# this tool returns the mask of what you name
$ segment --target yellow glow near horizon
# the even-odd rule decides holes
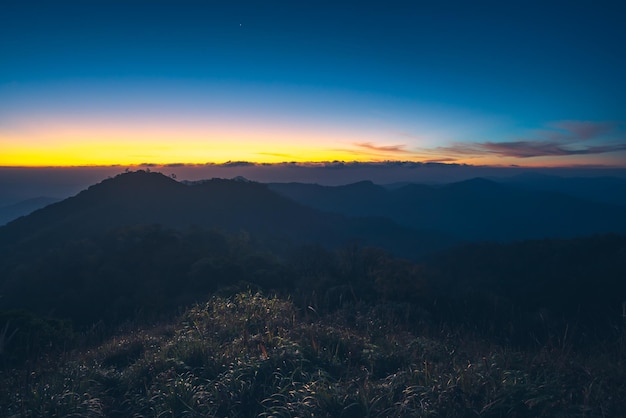
[[[186,138],[182,139],[159,136],[146,137],[126,136],[108,137],[104,134],[91,136],[91,138],[103,136],[97,140],[62,140],[41,141],[37,146],[29,145],[21,145],[21,140],[1,138],[0,166],[12,167],[58,167],[81,166],[139,166],[145,164],[163,165],[180,163],[190,165],[212,163],[219,164],[231,161],[244,161],[256,163],[310,162],[349,161],[374,162],[395,160],[402,161],[455,163],[482,166],[494,166],[553,167],[579,165],[607,165],[606,159],[588,157],[579,161],[560,161],[556,158],[544,157],[522,160],[509,157],[479,156],[451,160],[445,156],[427,155],[413,155],[388,153],[378,154],[350,147],[350,142],[346,140],[344,149],[313,137],[309,140],[271,137],[261,137],[245,140],[236,137],[220,136],[201,138]],[[620,161],[614,161],[614,166],[624,166]]]
[[[15,147],[5,148],[0,156],[0,166],[69,166],[92,165],[138,165],[146,163],[161,164],[183,163],[188,164],[211,163],[220,163],[228,161],[247,161],[261,163],[267,163],[291,161],[298,162],[307,162],[341,160],[371,160],[367,156],[360,158],[352,152],[334,151],[299,145],[269,149],[260,147],[256,144],[239,144],[229,147],[227,143],[213,144],[200,147],[190,147],[184,143],[181,147],[153,144],[150,149],[134,143],[110,142],[111,143],[69,144],[41,147],[30,149],[26,147]]]
[[[247,127],[214,126],[208,127],[183,127],[174,125],[155,127],[125,126],[120,128],[60,125],[56,124],[50,127],[47,123],[45,127],[27,132],[0,134],[0,166],[69,166],[92,165],[139,165],[144,163],[159,164],[183,163],[187,164],[218,163],[229,161],[247,161],[261,163],[273,163],[289,161],[300,162],[314,162],[338,160],[358,160],[365,161],[376,160],[365,150],[358,150],[352,144],[363,137],[352,138],[321,130],[297,132],[290,128],[278,129],[257,126]]]
[[[610,158],[606,155],[588,156],[518,158],[493,155],[446,155],[436,152],[437,148],[421,151],[416,147],[390,145],[382,132],[349,131],[327,126],[295,126],[286,124],[277,127],[268,123],[238,123],[231,121],[221,123],[198,123],[139,121],[129,122],[92,120],[72,123],[39,119],[37,124],[24,125],[19,129],[0,131],[0,166],[56,167],[73,166],[137,166],[145,164],[165,165],[170,164],[219,164],[231,161],[245,161],[255,163],[354,161],[366,162],[395,161],[435,162],[490,166],[553,167],[579,165],[605,165],[624,166],[619,155]]]

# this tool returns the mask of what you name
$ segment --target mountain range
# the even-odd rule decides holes
[[[626,179],[614,177],[565,177],[536,173],[530,173],[526,172],[515,176],[502,178],[493,178],[492,180],[504,184],[516,186],[530,190],[556,192],[594,201],[604,203],[626,206]]]
[[[392,220],[404,226],[420,230],[438,231],[465,241],[510,241],[553,237],[566,238],[601,233],[626,231],[626,205],[618,204],[626,200],[622,194],[626,194],[625,183],[618,179],[612,182],[605,179],[570,180],[560,183],[553,179],[551,184],[540,190],[534,180],[521,178],[506,183],[482,178],[475,178],[470,180],[439,186],[411,184],[388,188],[367,181],[341,186],[332,187],[299,183],[270,183],[270,189],[303,204],[327,212],[338,213],[348,216],[381,216]],[[594,184],[600,184],[599,189],[613,197],[602,200],[581,197],[592,193]],[[577,195],[560,192],[559,183],[575,189],[575,185],[585,183],[588,187]]]
[[[568,179],[551,176],[524,175],[498,180],[479,178],[443,185],[406,184],[387,187],[366,181],[340,186],[325,186],[301,183],[280,183],[262,184],[239,178],[231,180],[215,179],[196,182],[180,182],[159,173],[139,171],[119,175],[92,186],[75,196],[52,204],[0,227],[0,247],[20,243],[81,238],[104,233],[112,228],[138,224],[156,224],[179,229],[195,226],[229,232],[245,231],[267,243],[287,248],[292,244],[314,242],[329,246],[337,246],[356,239],[367,245],[380,246],[402,255],[412,257],[441,250],[460,242],[485,241],[507,241],[548,238],[565,238],[601,233],[626,231],[626,181],[615,178]],[[38,198],[0,209],[0,215],[23,214],[55,201],[50,198]]]
[[[249,181],[216,179],[186,184],[177,181],[159,173],[139,171],[119,175],[101,182],[74,196],[17,219],[0,228],[0,249],[21,245],[34,245],[86,238],[101,235],[112,229],[132,225],[156,224],[181,230],[192,227],[215,229],[229,233],[245,231],[274,250],[288,249],[291,245],[313,242],[328,246],[341,246],[353,240],[359,240],[365,245],[379,246],[406,256],[415,256],[447,247],[455,242],[452,238],[437,232],[420,231],[400,226],[390,220],[381,217],[357,218],[323,212],[296,202],[273,191],[266,185]]]

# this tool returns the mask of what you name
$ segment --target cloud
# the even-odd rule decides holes
[[[477,156],[494,155],[502,157],[527,158],[550,156],[566,156],[600,154],[622,151],[626,151],[626,142],[618,136],[622,134],[617,123],[613,122],[567,121],[557,121],[547,125],[549,129],[535,130],[533,137],[519,139],[514,141],[496,142],[491,141],[470,143],[456,143],[446,147],[438,147],[430,151],[431,153],[447,155],[445,159],[434,159],[431,161],[453,161],[455,156]],[[614,141],[616,133],[620,141]],[[611,142],[606,141],[613,138]]]
[[[482,144],[483,148],[492,153],[505,156],[510,156],[524,158],[543,156],[558,156],[598,154],[626,150],[626,144],[603,145],[593,146],[586,146],[579,148],[569,148],[562,143],[546,141],[519,141],[507,143],[488,143]]]
[[[626,143],[605,145],[574,147],[555,141],[515,141],[511,142],[490,142],[467,144],[456,144],[450,147],[441,147],[437,148],[438,151],[458,155],[481,155],[490,154],[504,157],[527,158],[546,156],[555,156],[586,155],[607,153],[626,150]]]
[[[372,151],[381,152],[404,153],[410,153],[410,151],[406,150],[406,144],[390,145],[386,146],[376,145],[369,142],[358,142],[352,144],[355,146]]]
[[[255,166],[256,164],[251,162],[245,161],[229,161],[218,165],[224,167],[238,167]]]

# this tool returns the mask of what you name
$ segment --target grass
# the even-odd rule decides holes
[[[214,297],[171,320],[145,329],[129,329],[96,346],[75,348],[60,357],[44,356],[14,368],[5,367],[0,374],[0,405],[0,415],[10,417],[63,416],[100,417],[321,417],[604,417],[619,416],[626,408],[626,351],[622,340],[583,353],[561,345],[517,349],[490,341],[472,333],[409,323],[402,307],[396,304],[348,305],[332,313],[320,314],[312,309],[298,308],[287,298],[265,296],[259,293],[243,292],[231,297]]]

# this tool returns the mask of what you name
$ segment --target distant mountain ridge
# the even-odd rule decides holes
[[[598,202],[626,206],[626,179],[614,177],[595,177],[591,178],[581,177],[562,177],[550,175],[534,173],[525,173],[507,178],[493,178],[494,181],[508,185],[512,185],[532,190],[555,192],[561,193]]]
[[[317,242],[326,245],[340,245],[353,239],[362,240],[364,244],[379,246],[408,255],[415,255],[447,247],[455,241],[443,234],[417,232],[382,218],[362,219],[351,219],[341,215],[324,213],[296,202],[271,190],[265,184],[235,180],[214,179],[187,185],[159,173],[139,171],[119,175],[92,186],[75,196],[36,211],[28,216],[17,219],[0,228],[0,248],[66,240],[74,240],[104,233],[111,229],[129,225],[158,224],[171,228],[182,229],[196,226],[233,233],[245,230],[255,237],[286,247],[293,243]]]
[[[38,209],[42,208],[50,204],[57,202],[62,199],[48,197],[37,197],[18,202],[16,203],[0,207],[0,226],[4,225],[9,222],[22,216],[27,215]]]
[[[379,246],[405,256],[417,256],[447,248],[461,241],[509,241],[555,237],[565,238],[600,233],[626,231],[626,211],[623,206],[595,201],[552,191],[535,190],[528,187],[480,178],[439,186],[411,184],[388,188],[366,181],[334,187],[299,183],[277,183],[265,184],[239,179],[214,179],[195,182],[179,182],[162,174],[139,171],[119,175],[92,186],[75,196],[48,206],[0,227],[0,248],[29,243],[60,241],[97,235],[118,227],[141,224],[160,224],[166,227],[180,229],[194,226],[234,233],[244,230],[286,249],[292,244],[313,242],[334,246],[356,239],[367,245]]]
[[[363,182],[334,187],[297,183],[271,183],[270,188],[305,205],[329,212],[353,216],[383,216],[410,228],[436,230],[470,241],[482,241],[491,240],[508,241],[554,237],[572,237],[600,233],[626,231],[626,209],[622,206],[565,194],[557,191],[539,190],[481,178],[475,178],[441,186],[410,184],[389,189],[369,182]]]

